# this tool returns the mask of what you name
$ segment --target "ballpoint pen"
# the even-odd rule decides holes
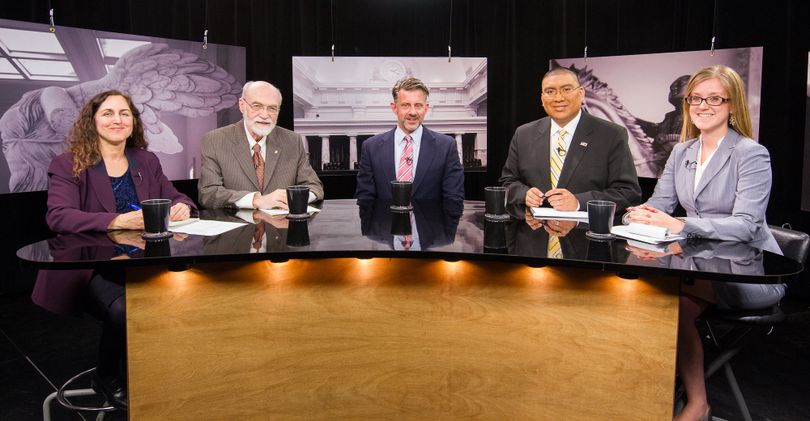
[[[128,206],[134,210],[141,210],[142,208],[136,204],[128,203]]]

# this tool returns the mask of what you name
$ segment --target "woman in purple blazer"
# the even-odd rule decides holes
[[[83,107],[70,135],[70,151],[54,158],[48,170],[49,186],[46,220],[51,230],[57,233],[74,233],[91,231],[138,230],[144,229],[143,214],[136,205],[144,199],[165,198],[172,200],[170,220],[186,220],[195,206],[189,198],[176,190],[163,173],[159,160],[154,154],[148,151],[142,122],[139,113],[128,96],[121,92],[112,90],[98,94]],[[91,270],[40,270],[31,300],[44,308],[60,314],[79,314],[86,311],[101,319],[104,324],[100,346],[99,363],[92,379],[94,387],[116,406],[126,408],[126,383],[122,375],[125,371],[125,300],[121,277],[115,274],[95,272]]]

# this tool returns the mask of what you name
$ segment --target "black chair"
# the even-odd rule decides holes
[[[730,388],[744,420],[748,421],[752,419],[746,403],[729,361],[746,346],[757,341],[760,337],[769,335],[773,330],[774,326],[786,320],[786,298],[782,302],[770,308],[759,310],[722,310],[711,306],[701,317],[706,325],[708,336],[717,353],[713,360],[706,365],[705,374],[706,380],[722,368]],[[786,228],[769,226],[784,255],[803,264],[806,262],[810,248],[810,234]],[[721,325],[728,327],[723,333],[719,335],[719,329]]]

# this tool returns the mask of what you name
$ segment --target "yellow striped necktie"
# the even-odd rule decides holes
[[[548,242],[547,257],[550,258],[560,259],[563,258],[563,254],[561,248],[559,237],[551,235],[549,235]]]
[[[566,153],[564,137],[567,133],[564,129],[560,129],[555,140],[555,146],[550,156],[550,175],[551,187],[552,189],[556,188],[561,172]]]

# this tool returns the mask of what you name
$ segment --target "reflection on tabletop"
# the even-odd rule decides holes
[[[126,266],[135,260],[144,259],[141,264],[215,262],[231,259],[246,260],[300,258],[403,256],[420,257],[418,253],[431,253],[429,257],[463,260],[505,260],[544,265],[576,265],[626,272],[655,272],[661,269],[677,271],[681,276],[704,271],[702,275],[743,274],[761,278],[792,274],[800,270],[802,266],[785,257],[766,252],[750,245],[725,242],[685,240],[657,246],[618,239],[610,241],[594,241],[585,236],[589,226],[584,222],[536,219],[527,214],[525,207],[509,207],[510,219],[505,221],[486,220],[483,202],[470,201],[462,203],[415,203],[411,212],[393,213],[388,202],[366,202],[359,205],[354,199],[321,201],[322,211],[295,223],[283,217],[250,210],[238,213],[234,210],[202,210],[200,219],[239,223],[238,228],[214,236],[176,235],[159,243],[144,242],[137,230],[63,235],[21,248],[16,254],[25,262],[42,269],[74,269],[94,268],[101,263]]]

